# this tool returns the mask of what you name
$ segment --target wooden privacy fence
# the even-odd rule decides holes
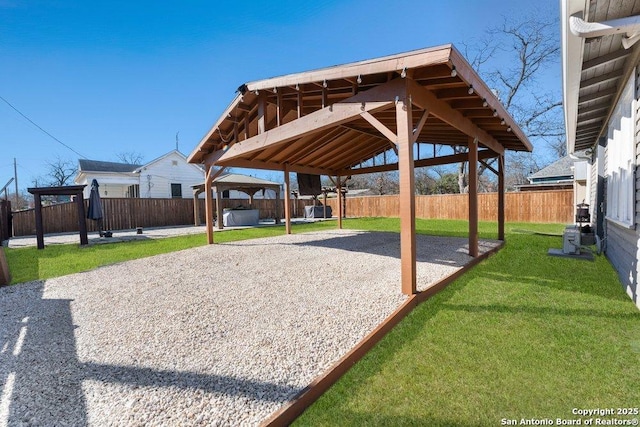
[[[575,207],[573,203],[573,190],[547,191],[515,192],[505,194],[505,221],[518,222],[569,223],[574,222]],[[457,219],[464,220],[468,219],[468,194],[463,194],[416,196],[416,217],[421,218],[448,219]],[[346,198],[346,215],[350,217],[399,217],[399,198],[397,194],[386,196],[370,196]],[[478,211],[480,220],[491,221],[497,220],[497,213],[498,197],[497,193],[479,193],[478,198]],[[332,207],[334,213],[337,213],[337,199],[328,199],[327,204]]]
[[[188,225],[193,225],[195,221],[194,214],[193,199],[149,199],[127,198],[102,198],[102,202],[104,217],[104,230],[111,230],[132,229],[138,227],[154,227]],[[66,203],[43,207],[43,219],[44,233],[78,232],[78,226],[77,209],[74,203]],[[34,235],[36,232],[34,211],[32,209],[13,213],[13,231],[15,236]],[[252,207],[260,210],[260,219],[275,218],[275,199],[254,199]],[[249,207],[249,199],[222,199],[222,208]],[[293,216],[302,216],[305,204],[312,202],[308,200],[299,200],[297,205],[293,203]],[[97,222],[87,219],[87,228],[89,232],[98,231]],[[200,222],[204,223],[205,206],[203,199],[198,201],[200,205]],[[85,213],[88,207],[88,200],[85,200]],[[280,213],[284,209],[281,201]]]
[[[193,199],[125,199],[103,198],[102,203],[105,216],[103,229],[110,230],[132,229],[138,227],[154,227],[188,225],[194,224]],[[574,222],[573,190],[560,190],[556,191],[524,192],[505,193],[505,215],[507,221],[518,222],[534,222],[567,223]],[[467,220],[468,216],[468,195],[464,194],[416,196],[416,216],[420,218],[455,219]],[[399,217],[399,200],[398,195],[346,198],[346,215],[350,217]],[[66,203],[43,208],[44,233],[77,232],[77,211],[74,203]],[[13,212],[13,232],[15,236],[35,235],[34,210]],[[497,220],[497,193],[481,193],[478,200],[480,220],[493,221]],[[252,208],[259,209],[261,219],[275,218],[276,199],[254,199]],[[312,200],[292,200],[292,216],[297,217],[303,216],[304,206],[312,204]],[[248,199],[222,199],[223,208],[228,208],[241,206],[248,207],[249,203]],[[337,215],[337,199],[328,199],[327,204],[332,207],[334,215]],[[200,205],[200,222],[204,223],[204,200],[197,200]],[[96,221],[87,220],[88,231],[97,231]],[[283,201],[281,200],[280,212],[284,212]],[[85,211],[88,204],[85,200]]]

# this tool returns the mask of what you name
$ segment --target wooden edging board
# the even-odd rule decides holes
[[[436,283],[427,289],[411,296],[397,309],[344,356],[323,374],[318,377],[308,386],[300,392],[288,403],[260,425],[264,427],[287,426],[299,416],[370,350],[396,325],[417,306],[448,286],[452,282],[483,260],[497,252],[505,246],[503,241],[498,246],[473,259],[460,269]]]

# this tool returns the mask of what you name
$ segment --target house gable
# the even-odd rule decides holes
[[[191,186],[201,183],[204,179],[204,173],[203,169],[196,165],[188,163],[185,156],[176,149],[166,154],[153,160],[137,169],[139,175],[140,185],[140,197],[147,198],[172,198],[172,183],[173,185],[173,195],[177,194],[176,189],[179,184],[180,192],[182,198],[192,198]]]

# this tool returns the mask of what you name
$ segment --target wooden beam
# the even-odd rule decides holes
[[[620,59],[624,58],[630,54],[632,50],[623,49],[619,49],[608,54],[586,61],[582,65],[582,71],[583,73],[593,68],[599,67],[610,63]]]
[[[478,257],[478,177],[477,173],[478,151],[478,139],[470,137],[468,145],[469,176],[468,181],[469,189],[468,194],[469,202],[469,255],[473,257]]]
[[[238,159],[229,162],[227,166],[233,167],[248,168],[267,170],[275,170],[279,171],[283,170],[284,163],[267,162],[255,160],[250,161],[248,160]],[[299,165],[289,165],[290,172],[303,173],[319,175],[335,175],[337,170],[303,166]]]
[[[499,172],[488,163],[483,160],[479,160],[480,163],[487,169],[494,173],[496,176],[499,175]]]
[[[414,161],[414,167],[426,167],[463,162],[468,160],[468,155],[465,153],[422,159]],[[372,167],[339,170],[340,174],[344,176],[383,172],[395,170],[398,170],[398,163],[391,164],[383,165]],[[494,158],[500,156],[497,154],[490,150],[480,150],[478,153],[478,158],[481,159]]]
[[[202,162],[203,164],[208,165],[208,169],[209,168],[215,164],[220,158],[224,153],[226,151],[223,149],[222,149],[211,152],[203,157]]]
[[[397,79],[360,93],[345,100],[316,111],[298,119],[235,144],[219,159],[222,161],[226,161],[268,148],[277,146],[312,133],[320,131],[345,123],[352,121],[360,116],[363,111],[372,112],[387,108],[392,105],[395,97],[401,89],[402,79]]]
[[[397,135],[393,132],[376,118],[368,112],[364,111],[360,115],[390,141],[395,144],[397,140]]]
[[[401,240],[401,289],[404,294],[411,295],[416,293],[416,278],[417,274],[416,267],[415,209],[415,185],[413,151],[413,143],[412,105],[405,92],[405,98],[396,102],[397,138],[399,165],[399,180],[400,192],[399,196],[400,208]]]
[[[429,110],[430,114],[435,116],[462,132],[468,136],[478,139],[483,145],[499,154],[504,153],[504,147],[494,138],[471,121],[463,116],[459,111],[453,109],[446,102],[439,99],[430,91],[424,88],[412,80],[408,79],[408,88],[412,98],[412,102],[419,107],[425,110]]]
[[[616,94],[616,87],[612,87],[604,90],[587,95],[578,98],[578,105],[593,101],[612,96]]]
[[[420,134],[424,126],[429,115],[429,111],[425,110],[422,115],[418,123],[413,131],[413,137],[412,139],[414,143],[418,140]]]
[[[580,82],[580,90],[611,81],[620,79],[623,75],[623,71],[622,69],[616,70],[608,73],[585,80]]]

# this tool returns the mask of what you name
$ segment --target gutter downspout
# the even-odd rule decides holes
[[[570,31],[576,36],[583,38],[593,38],[617,34],[626,33],[622,40],[622,44],[625,49],[629,49],[633,44],[640,40],[640,15],[633,16],[601,22],[588,22],[584,21],[582,11],[570,16],[569,21]]]

